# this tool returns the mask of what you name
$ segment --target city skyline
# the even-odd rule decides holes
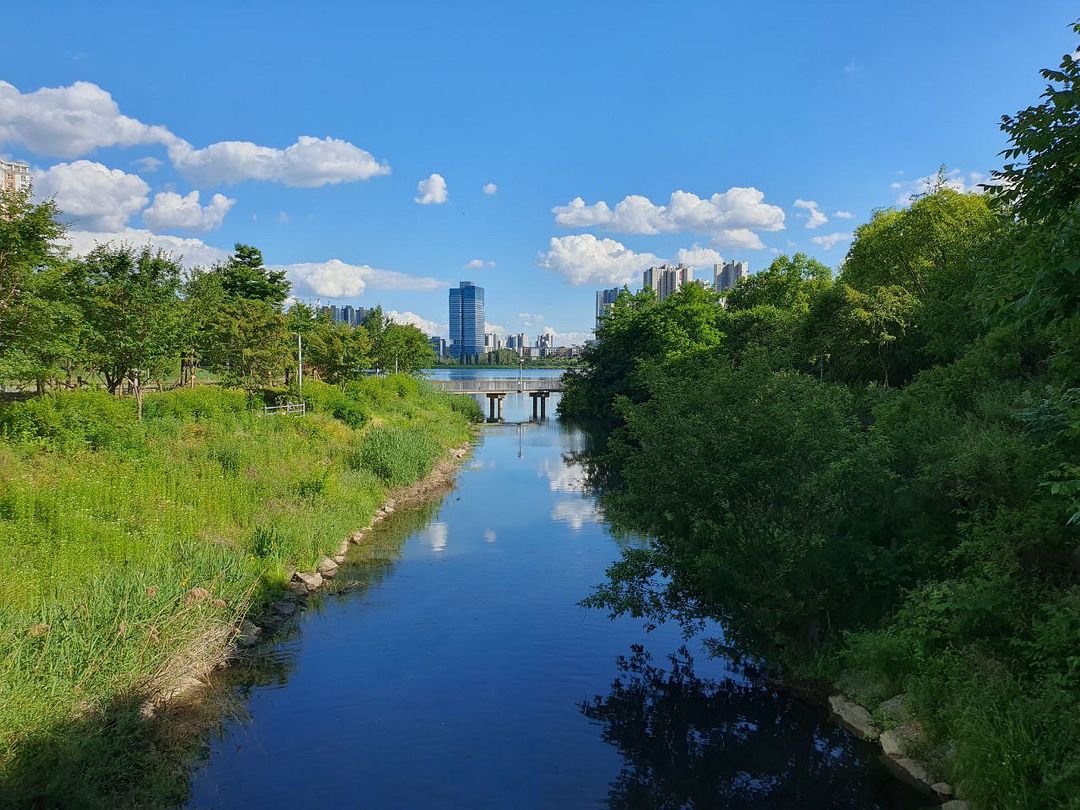
[[[286,270],[298,299],[343,307],[382,306],[392,318],[449,337],[444,290],[466,275],[489,291],[484,332],[548,334],[561,345],[583,343],[593,330],[596,291],[638,284],[646,267],[683,263],[706,283],[719,259],[745,258],[756,273],[778,253],[803,250],[835,268],[855,227],[881,207],[904,203],[944,163],[952,186],[972,189],[1001,163],[998,117],[1024,106],[1043,88],[1034,66],[1052,65],[1071,46],[1068,25],[1075,13],[1063,2],[1049,2],[1020,19],[1006,1],[891,8],[847,4],[839,17],[790,3],[769,9],[686,6],[677,14],[656,14],[658,7],[600,3],[573,10],[577,29],[562,25],[569,6],[514,10],[502,6],[314,9],[297,31],[289,5],[268,3],[256,17],[241,8],[193,5],[184,19],[157,8],[123,18],[76,5],[58,16],[46,4],[20,11],[27,30],[47,30],[55,59],[39,59],[40,38],[11,38],[0,73],[0,159],[28,164],[39,196],[55,196],[65,211],[77,252],[111,236],[161,245],[204,265],[230,253],[234,241],[257,245],[272,265]],[[658,40],[680,43],[679,75],[662,75],[644,55]],[[271,53],[317,46],[321,60],[281,67]],[[1012,32],[1016,44],[1003,54],[985,46],[994,31]],[[777,77],[794,84],[782,116],[773,107]],[[158,32],[165,25],[186,47],[163,50]],[[925,31],[948,31],[948,48],[931,47]],[[389,33],[408,29],[412,47],[403,50]],[[215,26],[201,26],[199,8],[214,9]],[[725,40],[725,58],[716,58],[717,36]],[[977,85],[962,94],[952,88],[956,82]]]

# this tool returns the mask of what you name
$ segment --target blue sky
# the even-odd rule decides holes
[[[211,260],[239,240],[260,246],[268,263],[286,267],[301,298],[382,306],[431,329],[446,329],[446,287],[468,277],[486,288],[488,321],[511,332],[553,329],[565,343],[584,339],[592,326],[594,290],[630,279],[639,287],[641,266],[655,259],[745,258],[756,271],[778,252],[807,251],[834,267],[843,259],[848,234],[876,208],[895,204],[944,162],[966,186],[1000,163],[999,117],[1034,102],[1044,86],[1037,72],[1074,49],[1072,3],[937,2],[612,3],[34,3],[18,11],[19,34],[5,38],[0,71],[0,154],[32,164],[39,193],[54,194],[69,213],[76,250],[112,235],[182,249],[188,263]]]

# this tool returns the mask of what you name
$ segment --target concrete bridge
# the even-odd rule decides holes
[[[532,399],[532,419],[546,419],[546,402],[551,393],[562,391],[562,377],[535,378],[513,377],[504,378],[486,378],[463,380],[429,380],[433,386],[442,390],[457,393],[487,396],[489,404],[488,422],[502,422],[503,402],[507,394],[514,393],[528,394]]]

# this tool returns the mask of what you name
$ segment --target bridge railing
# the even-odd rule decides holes
[[[507,393],[541,391],[561,391],[562,384],[561,377],[537,378],[506,378],[487,378],[467,380],[429,380],[433,386],[442,390],[457,393]]]

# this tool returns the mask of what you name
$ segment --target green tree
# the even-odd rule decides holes
[[[726,295],[726,305],[729,310],[735,311],[749,309],[758,306],[770,306],[782,309],[805,311],[815,292],[828,286],[831,280],[831,270],[827,266],[803,253],[797,253],[791,256],[781,255],[774,259],[767,268],[739,281]]]
[[[290,291],[290,284],[284,271],[270,269],[264,265],[262,253],[259,249],[242,243],[236,243],[234,253],[225,262],[218,265],[214,270],[221,276],[223,289],[231,297],[267,302],[277,309],[281,308]]]
[[[306,362],[315,370],[323,381],[340,386],[359,376],[362,370],[371,367],[371,341],[363,326],[351,327],[343,323],[335,323],[320,318],[307,336]]]
[[[390,322],[386,325],[375,353],[376,363],[386,371],[414,373],[435,363],[435,354],[427,335],[415,326]]]
[[[242,298],[228,298],[222,303],[207,327],[207,358],[211,365],[224,373],[225,382],[253,391],[273,384],[281,378],[292,359],[292,346],[284,314],[267,301]]]
[[[34,205],[28,192],[0,192],[0,379],[20,383],[33,382],[40,392],[61,374],[61,362],[69,365],[77,348],[81,327],[77,310],[72,304],[63,284],[63,258],[57,244],[65,230],[58,220],[59,211],[52,200]]]
[[[125,378],[131,379],[138,393],[141,384],[164,373],[177,359],[185,341],[185,321],[183,307],[179,294],[181,286],[181,266],[171,256],[148,247],[137,249],[130,245],[109,245],[97,247],[84,258],[71,263],[66,276],[73,300],[78,305],[85,328],[83,346],[86,363],[102,374],[109,392],[115,392]]]

